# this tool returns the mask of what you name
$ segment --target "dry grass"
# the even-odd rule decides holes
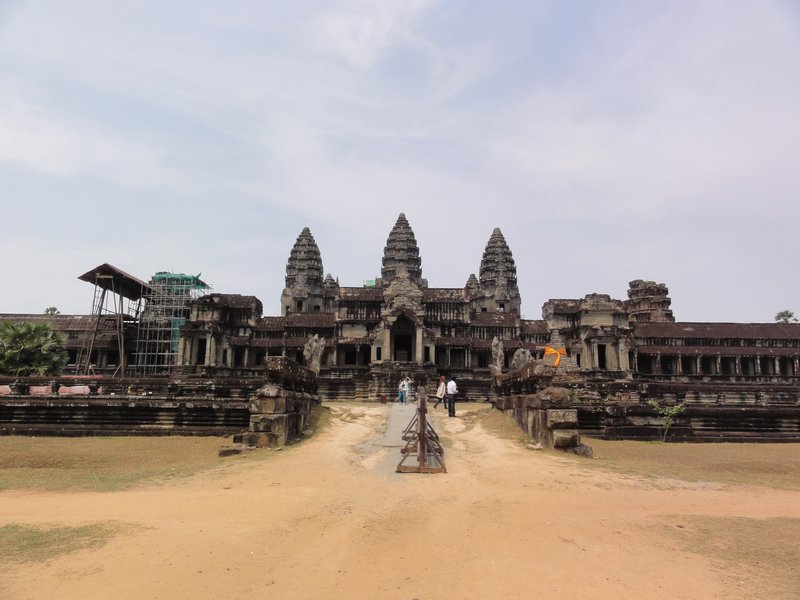
[[[616,472],[643,476],[662,477],[698,482],[702,481],[738,485],[752,485],[788,489],[800,489],[800,444],[740,443],[671,443],[624,441],[608,441],[584,436],[582,441],[593,448],[595,459],[590,461],[570,454],[565,455],[589,468],[604,468]],[[522,444],[527,443],[527,438],[510,415],[476,405],[462,415],[468,422],[475,421],[493,435]]]
[[[12,524],[0,527],[0,564],[27,562],[41,563],[61,555],[84,549],[97,548],[101,547],[118,534],[131,530],[133,526],[114,522],[106,522],[73,527],[61,526],[39,526]]]
[[[710,558],[723,576],[737,591],[736,597],[752,599],[771,598],[800,598],[800,544],[800,519],[782,518],[758,519],[740,517],[734,518],[687,516],[673,516],[664,526],[663,533],[667,539],[675,540],[688,550],[701,556]]]
[[[787,489],[800,489],[800,444],[724,443],[691,444],[623,441],[608,441],[585,437],[584,442],[592,447],[596,459],[589,464],[628,474],[674,478],[690,481],[703,481],[739,485],[754,485]]]
[[[75,490],[111,491],[128,488],[141,482],[171,480],[221,465],[225,459],[218,458],[218,450],[222,443],[222,438],[195,437],[133,437],[85,438],[6,437],[0,439],[0,489]]]
[[[235,458],[219,458],[218,451],[221,446],[230,444],[230,438],[214,437],[97,437],[75,438],[9,436],[0,438],[0,489],[29,489],[53,491],[114,491],[128,488],[141,483],[153,483],[173,480],[213,468],[220,468],[237,460],[264,460],[272,455],[268,449],[255,450]],[[316,433],[327,427],[330,421],[330,410],[317,406],[311,410],[307,428]]]
[[[517,444],[523,445],[529,443],[529,438],[525,433],[517,424],[511,416],[494,409],[490,404],[483,403],[479,404],[465,404],[461,405],[465,408],[460,415],[467,423],[469,427],[473,422],[478,424],[486,431],[498,437],[512,441]]]

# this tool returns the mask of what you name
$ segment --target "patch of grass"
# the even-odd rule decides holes
[[[755,485],[787,489],[800,489],[800,444],[721,443],[693,444],[623,441],[609,441],[583,437],[584,443],[592,446],[596,460],[589,464],[628,474],[665,477],[694,481],[704,481],[738,485]]]
[[[471,416],[474,415],[475,421],[486,431],[498,437],[509,440],[521,445],[528,444],[530,440],[526,434],[513,418],[510,414],[506,414],[490,407],[489,409],[477,411],[473,413],[466,413]]]
[[[100,548],[111,539],[122,532],[131,530],[133,526],[115,522],[104,522],[72,527],[62,526],[40,526],[13,524],[0,527],[0,563],[43,562],[61,555],[84,549]]]
[[[666,534],[671,538],[679,541],[687,550],[711,559],[731,585],[737,588],[736,598],[796,598],[800,587],[800,531],[800,519],[784,518],[759,519],[739,517],[732,518],[693,516],[674,516],[666,527]]]
[[[319,404],[314,404],[311,409],[307,423],[307,429],[309,429],[316,434],[326,429],[330,423],[331,417],[331,413],[330,409]]]
[[[221,439],[212,437],[157,437],[61,438],[0,436],[0,489],[30,489],[54,491],[73,490],[111,491],[128,488],[142,482],[171,480],[224,464],[218,456]]]

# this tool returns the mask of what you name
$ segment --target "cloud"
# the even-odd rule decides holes
[[[636,277],[660,279],[682,293],[687,315],[701,316],[711,304],[753,315],[759,300],[737,308],[719,297],[724,286],[738,286],[744,272],[774,299],[800,293],[797,283],[785,280],[799,247],[787,225],[796,219],[799,82],[795,76],[800,60],[797,10],[789,3],[614,3],[580,6],[506,2],[486,8],[429,1],[308,3],[236,1],[222,9],[206,3],[106,2],[87,0],[79,8],[45,0],[20,3],[4,13],[0,43],[0,167],[14,187],[19,217],[33,221],[46,198],[83,198],[94,210],[64,214],[64,226],[100,231],[104,205],[130,206],[118,248],[94,237],[66,240],[86,256],[108,251],[122,268],[143,275],[163,267],[205,272],[231,292],[258,293],[269,307],[279,297],[286,257],[302,226],[310,226],[322,250],[325,267],[351,286],[378,274],[384,241],[399,212],[405,211],[416,233],[430,285],[461,285],[475,269],[492,228],[500,225],[516,257],[526,314],[535,317],[547,297],[602,291],[624,295],[627,281]],[[178,226],[171,236],[151,234],[153,215]],[[30,262],[48,265],[32,245]],[[52,269],[76,270],[55,260]],[[753,249],[769,247],[769,260]],[[544,248],[561,248],[555,257]]]
[[[342,3],[338,10],[329,12],[318,19],[314,28],[318,34],[321,49],[330,51],[344,60],[350,65],[359,68],[371,68],[383,59],[391,48],[399,44],[414,44],[413,25],[420,19],[433,3],[429,0],[409,0],[401,2],[383,2],[379,0],[361,0],[363,1]]]

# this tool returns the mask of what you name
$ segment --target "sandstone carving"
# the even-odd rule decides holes
[[[317,374],[320,372],[321,361],[325,345],[325,340],[319,338],[318,334],[316,334],[308,340],[304,347],[303,355],[307,368]]]

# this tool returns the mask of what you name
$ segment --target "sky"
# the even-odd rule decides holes
[[[408,217],[421,251],[423,275],[431,287],[460,287],[476,272],[493,228],[501,228],[516,262],[523,317],[539,319],[544,301],[603,293],[625,300],[631,279],[649,279],[667,284],[678,321],[770,322],[781,309],[800,313],[800,235],[800,5],[794,0],[580,1],[576,0],[465,2],[426,0],[371,1],[149,0],[0,0],[0,313],[38,313],[53,305],[65,314],[91,311],[92,287],[76,277],[106,261],[144,280],[159,270],[201,275],[217,292],[255,295],[263,301],[265,314],[278,314],[288,255],[303,227],[309,227],[321,250],[324,270],[349,287],[379,276],[386,237],[402,211]]]

